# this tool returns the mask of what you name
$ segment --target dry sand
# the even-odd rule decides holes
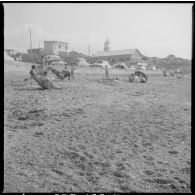
[[[47,90],[25,89],[23,80],[28,77],[30,65],[10,65],[6,61],[5,65],[4,100],[4,115],[5,119],[4,138],[4,192],[190,192],[191,172],[191,75],[185,75],[184,79],[179,80],[174,77],[163,77],[162,73],[147,72],[149,76],[148,83],[128,83],[127,73],[123,71],[112,71],[112,79],[117,73],[119,81],[108,81],[104,79],[104,71],[93,69],[77,69],[75,73],[75,80],[56,81],[56,85],[63,86],[65,90]]]

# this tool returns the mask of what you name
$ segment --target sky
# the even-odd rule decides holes
[[[170,54],[184,58],[191,59],[192,47],[192,3],[155,3],[86,3],[11,3],[4,3],[4,47],[8,49],[12,48],[21,51],[25,51],[30,48],[30,36],[29,30],[31,27],[32,43],[32,47],[35,48],[43,47],[44,40],[52,40],[68,42],[71,49],[72,50],[86,54],[88,54],[88,45],[90,49],[90,54],[94,54],[99,51],[103,51],[104,43],[107,37],[109,39],[111,50],[115,50],[132,49],[137,48],[144,55],[150,57],[154,56],[162,58]]]

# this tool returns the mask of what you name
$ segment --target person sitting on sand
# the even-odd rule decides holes
[[[44,75],[41,75],[36,73],[36,69],[35,65],[32,65],[30,72],[31,78],[37,83],[39,84],[37,85],[40,85],[42,89],[63,89],[60,87],[58,87],[55,85],[54,84],[51,80],[47,78],[47,74],[48,73],[44,72]]]
[[[139,83],[140,81],[139,77],[136,75],[134,75],[134,81],[135,83]]]
[[[168,76],[166,71],[164,69],[163,72],[163,76],[166,76],[164,77]]]
[[[129,82],[134,82],[134,74],[133,73],[129,75]]]

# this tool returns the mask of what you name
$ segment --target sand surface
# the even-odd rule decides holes
[[[41,90],[25,87],[31,83],[22,81],[29,76],[30,65],[14,65],[5,61],[4,101],[4,192],[190,192],[191,164],[191,75],[185,75],[185,79],[177,79],[173,77],[163,77],[162,73],[148,71],[149,78],[148,83],[128,83],[127,71],[110,71],[110,78],[118,76],[119,80],[105,80],[103,71],[95,69],[76,69],[74,80],[54,81],[59,86],[63,86],[65,90]]]

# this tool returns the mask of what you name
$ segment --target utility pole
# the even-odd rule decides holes
[[[30,48],[31,60],[32,62],[32,47],[31,34],[31,28],[29,29],[30,33]]]
[[[89,65],[90,63],[90,46],[88,46],[88,50],[89,58]]]

